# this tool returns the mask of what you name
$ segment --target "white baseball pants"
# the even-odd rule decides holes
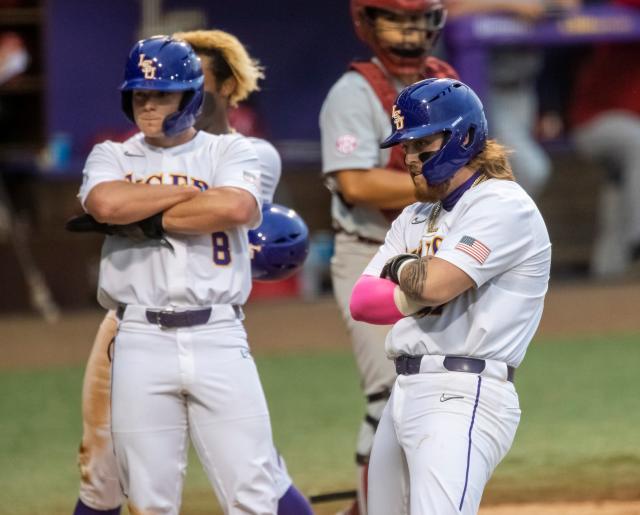
[[[212,322],[201,326],[176,329],[162,329],[147,322],[142,312],[127,308],[116,338],[112,374],[112,429],[115,452],[123,488],[133,513],[178,514],[187,459],[188,437],[192,441],[225,514],[274,515],[277,510],[275,455],[267,406],[254,362],[249,352],[244,329],[239,321],[215,321],[215,308]]]
[[[519,400],[512,383],[465,372],[444,372],[440,373],[425,373],[398,377],[375,436],[369,471],[369,515],[409,514],[414,515],[471,515],[477,513],[484,487],[495,468],[511,447],[520,418]]]

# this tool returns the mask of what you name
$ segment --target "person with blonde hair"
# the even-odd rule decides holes
[[[79,455],[81,477],[79,498],[73,515],[118,515],[125,498],[121,488],[111,435],[110,391],[111,387],[111,344],[117,332],[118,322],[115,311],[111,310],[106,314],[95,338],[85,373],[82,398],[83,434]],[[204,77],[204,100],[202,110],[194,126],[198,130],[214,134],[226,134],[232,132],[227,115],[228,108],[235,106],[259,89],[258,81],[264,78],[264,71],[257,60],[253,59],[235,36],[219,30],[200,30],[173,34],[173,38],[188,42],[201,60]],[[274,447],[274,481],[278,499],[277,515],[310,515],[312,511],[307,499],[297,490],[287,472],[286,464]],[[281,161],[276,149],[263,139],[249,138],[260,165],[261,176],[260,189],[263,202],[271,202],[281,174]]]
[[[350,309],[353,319],[375,325],[394,324],[384,343],[387,357],[394,365],[397,376],[374,438],[369,471],[369,515],[407,514],[472,515],[477,514],[486,482],[512,445],[521,414],[514,378],[540,322],[550,274],[551,246],[545,223],[533,200],[514,179],[504,147],[487,136],[487,123],[480,98],[464,82],[448,79],[426,79],[403,89],[392,108],[392,132],[380,147],[400,146],[413,182],[417,202],[405,208],[388,231],[383,244],[362,273],[351,294]]]

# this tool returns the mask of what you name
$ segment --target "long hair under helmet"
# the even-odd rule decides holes
[[[122,94],[122,109],[128,118],[133,121],[132,91],[137,90],[150,90],[172,92],[185,92],[178,111],[166,117],[163,123],[163,131],[166,136],[173,136],[193,126],[202,108],[204,77],[199,59],[189,44],[184,41],[165,36],[155,36],[137,42],[130,51],[125,67],[124,81],[120,87]]]
[[[395,75],[404,75],[417,73],[421,71],[425,59],[435,44],[446,20],[446,10],[441,0],[350,0],[351,15],[355,31],[358,37],[369,46],[388,71]],[[426,43],[424,47],[408,53],[405,49],[385,48],[381,45],[375,33],[375,15],[380,11],[401,12],[411,14],[422,14],[426,17],[427,25]]]
[[[406,87],[397,98],[391,114],[392,133],[379,147],[387,148],[405,141],[414,140],[444,132],[443,144],[437,152],[420,156],[423,161],[422,173],[429,185],[434,186],[446,181],[484,149],[488,135],[487,123],[482,103],[473,90],[462,82],[452,79],[437,79],[429,78]]]

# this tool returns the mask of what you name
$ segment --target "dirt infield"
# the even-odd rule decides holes
[[[491,506],[480,510],[478,515],[591,515],[640,515],[640,502],[615,502],[605,501],[596,503],[551,503],[545,504],[541,503],[521,505],[509,505]]]
[[[574,503],[542,503],[520,504],[507,504],[484,507],[480,509],[479,515],[640,515],[640,502],[623,502],[603,501],[604,502]],[[347,504],[343,501],[342,503],[333,503],[325,505],[318,505],[314,507],[315,515],[335,515],[337,511],[344,508]]]

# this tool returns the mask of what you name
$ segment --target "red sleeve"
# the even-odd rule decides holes
[[[435,57],[430,56],[426,58],[425,63],[426,70],[425,72],[426,76],[430,77],[443,78],[450,78],[454,79],[459,80],[459,76],[452,66],[445,62]]]

